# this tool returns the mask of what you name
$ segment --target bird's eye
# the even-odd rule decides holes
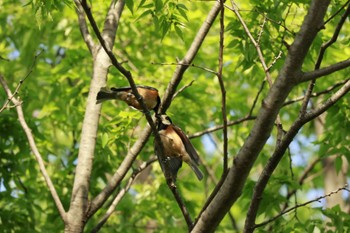
[[[165,120],[166,119],[171,125],[172,123],[172,122],[169,116],[166,116]]]

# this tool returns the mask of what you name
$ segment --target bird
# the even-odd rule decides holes
[[[140,111],[143,111],[142,107],[133,93],[131,87],[122,87],[118,88],[112,87],[113,88],[102,87],[98,93],[96,97],[96,105],[104,101],[109,100],[115,99],[124,101],[126,103],[131,107]],[[161,101],[159,95],[159,94],[157,89],[153,87],[141,85],[135,85],[144,102],[148,110],[153,110],[157,113]]]
[[[157,128],[163,147],[163,153],[164,157],[169,158],[170,169],[171,169],[170,173],[175,173],[175,178],[177,172],[181,166],[181,161],[186,162],[192,169],[196,175],[199,181],[203,179],[203,175],[199,168],[200,160],[199,156],[194,147],[188,138],[185,134],[180,128],[173,124],[169,116],[163,114],[157,116],[158,120],[158,124]],[[160,149],[155,148],[157,152]]]
[[[155,153],[157,156],[158,157],[161,168],[167,180],[172,187],[176,187],[175,182],[176,182],[177,174],[179,170],[182,166],[182,162],[181,158],[175,157],[168,157],[162,158],[162,155],[160,155],[160,151],[155,142],[154,141],[155,149]]]

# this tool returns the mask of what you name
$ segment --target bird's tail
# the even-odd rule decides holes
[[[198,168],[197,164],[196,164],[193,162],[189,164],[192,169],[196,175],[198,179],[198,180],[202,180],[203,178],[203,174],[199,168]]]
[[[104,101],[113,99],[117,99],[117,97],[116,93],[106,87],[102,87],[98,93],[96,97],[96,104],[98,104]]]

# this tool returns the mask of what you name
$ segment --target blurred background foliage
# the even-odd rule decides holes
[[[81,36],[73,1],[18,1],[6,0],[0,2],[0,71],[12,90],[28,75],[17,96],[21,98],[26,120],[31,128],[50,175],[66,209],[68,208],[79,146],[81,127],[92,70],[92,58]],[[121,19],[114,47],[115,54],[132,73],[137,84],[154,86],[163,94],[172,76],[177,59],[183,57],[213,4],[211,1],[180,1],[172,0],[134,1],[128,0]],[[11,108],[0,112],[0,232],[62,232],[63,226],[17,118],[15,109]],[[342,101],[332,108],[326,119],[325,133],[320,139],[316,136],[313,123],[306,125],[292,143],[288,152],[275,172],[264,194],[257,222],[264,221],[279,213],[286,203],[291,206],[311,199],[323,194],[323,179],[321,162],[312,169],[308,181],[299,186],[298,180],[310,162],[321,156],[325,157],[335,154],[345,155],[349,160],[349,100],[346,96]],[[114,213],[101,232],[187,232],[186,224],[156,162],[139,177],[117,207]],[[174,123],[190,135],[208,128],[222,124],[220,87],[216,75],[201,68],[206,68],[214,71],[218,70],[219,24],[218,18],[204,42],[193,64],[185,74],[179,87],[193,83],[176,97],[167,112],[172,118]],[[248,116],[255,100],[257,105],[251,113],[254,117],[269,87],[266,83],[257,101],[256,97],[265,78],[265,74],[254,47],[233,12],[225,8],[224,80],[227,93],[227,109],[229,122]],[[271,65],[270,74],[275,80],[287,53],[286,43],[292,43],[306,13],[309,1],[248,0],[236,2],[253,37],[258,40],[267,64]],[[91,183],[91,197],[99,193],[124,158],[129,148],[137,138],[146,123],[142,113],[134,111],[121,102],[105,102],[102,109]],[[191,139],[204,162],[205,180],[199,183],[188,166],[184,164],[178,175],[178,187],[193,217],[198,214],[222,173],[222,130]],[[338,226],[339,232],[349,229],[349,217],[338,208],[324,209],[322,203],[303,207],[275,221],[266,227],[259,228],[256,232],[312,232],[317,229],[323,232],[325,228],[325,215],[331,219],[327,224]],[[255,164],[241,197],[218,228],[217,232],[230,232],[242,229],[255,182],[274,149],[276,137],[275,130]],[[337,43],[326,51],[323,67],[348,58],[350,54],[349,43],[350,27],[344,26]],[[331,38],[340,16],[338,15],[328,22],[315,41],[307,56],[303,69],[307,71],[313,70],[321,44]],[[253,121],[245,121],[228,129],[230,163],[250,132]],[[283,107],[280,113],[284,129],[288,129],[299,113],[301,101]],[[348,77],[348,71],[340,71],[317,82],[315,92],[321,91]],[[101,29],[109,5],[107,1],[92,1],[92,11]],[[127,85],[127,81],[115,68],[111,67],[108,80],[108,85],[118,87]],[[154,155],[152,137],[133,166],[135,170],[143,161],[147,161]],[[107,201],[106,205],[87,224],[86,230],[92,229],[103,214],[111,201]],[[326,16],[331,17],[345,2],[333,0]],[[289,100],[303,95],[307,86],[306,82],[294,89]],[[0,103],[4,103],[7,98],[1,88]],[[296,190],[297,195],[287,199],[287,192]],[[319,99],[328,99],[332,91]],[[341,168],[342,162],[340,158],[337,167]],[[126,179],[120,188],[126,185]]]

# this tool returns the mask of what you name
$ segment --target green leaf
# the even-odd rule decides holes
[[[55,105],[55,103],[50,103],[46,105],[44,105],[44,106],[41,110],[38,116],[39,119],[42,118],[52,115],[53,113],[59,110],[58,106]]]
[[[102,136],[101,140],[102,148],[105,148],[108,143],[109,139],[109,137],[108,133],[103,133]]]
[[[181,41],[184,41],[183,34],[183,33],[180,27],[175,24],[174,26],[176,34],[183,40]]]
[[[155,11],[158,12],[162,11],[163,9],[163,5],[164,7],[163,2],[162,0],[155,0]]]
[[[143,18],[148,15],[152,15],[153,10],[150,9],[145,11],[135,20],[139,20]]]
[[[141,0],[137,8],[138,9],[144,7],[144,2],[145,4],[146,0]]]
[[[342,156],[336,156],[335,161],[334,159],[335,167],[337,174],[339,174],[339,173],[342,169],[343,161]]]
[[[178,6],[183,4],[178,4],[176,9],[177,9],[181,16],[186,19],[187,22],[188,20],[188,19],[186,11],[188,9],[185,9],[181,7]]]
[[[133,15],[134,4],[134,0],[126,0],[125,3],[127,7],[130,11]]]

